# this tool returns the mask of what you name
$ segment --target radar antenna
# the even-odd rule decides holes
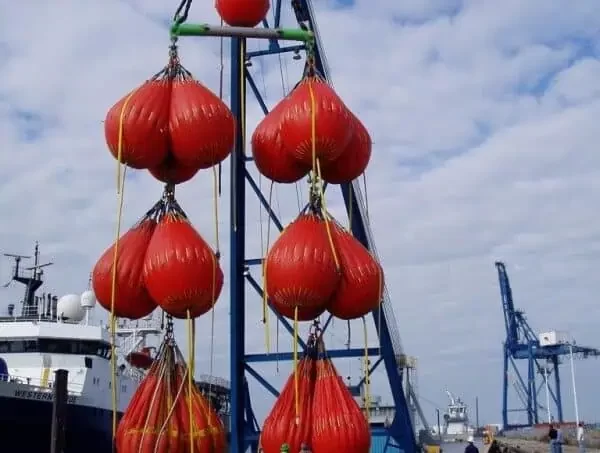
[[[31,259],[31,256],[21,255],[8,253],[4,253],[3,256],[10,258],[13,258],[15,261],[15,266],[13,270],[13,277],[5,284],[2,286],[5,288],[9,287],[13,280],[15,275],[18,275],[20,263],[22,259]]]
[[[43,268],[52,265],[53,261],[41,264],[39,259],[40,255],[39,248],[39,244],[36,240],[34,252],[34,265],[23,269],[20,268],[21,261],[25,259],[31,259],[31,256],[20,255],[16,254],[4,253],[4,256],[14,259],[15,263],[12,279],[3,287],[8,287],[13,280],[25,286],[25,294],[23,302],[22,316],[37,316],[37,305],[35,302],[35,292],[40,288],[43,283]]]

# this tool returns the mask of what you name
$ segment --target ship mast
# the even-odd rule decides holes
[[[2,254],[5,256],[14,259],[15,263],[12,278],[5,286],[8,286],[12,280],[25,285],[25,292],[23,301],[22,314],[23,317],[38,317],[38,306],[35,299],[35,292],[43,285],[43,268],[52,265],[52,262],[41,264],[39,259],[40,255],[39,248],[39,244],[36,240],[34,252],[34,265],[23,269],[20,268],[21,260],[27,259],[31,259],[31,256],[20,255],[7,253]]]

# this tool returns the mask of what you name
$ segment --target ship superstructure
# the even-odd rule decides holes
[[[444,442],[459,442],[466,441],[469,436],[474,434],[474,429],[469,425],[468,406],[461,399],[446,389],[449,400],[449,403],[443,416],[443,425],[441,428],[441,437]],[[435,426],[433,432],[435,436],[440,436]]]

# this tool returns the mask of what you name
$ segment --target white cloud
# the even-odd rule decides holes
[[[373,228],[407,352],[419,357],[421,393],[443,404],[446,386],[467,399],[481,396],[481,416],[487,421],[499,421],[503,323],[493,260],[504,259],[508,265],[518,306],[528,312],[534,328],[571,329],[581,343],[598,344],[595,311],[598,282],[595,270],[600,250],[600,229],[595,207],[600,196],[599,97],[600,11],[596,0],[580,1],[575,9],[566,1],[495,2],[491,1],[404,2],[363,0],[352,8],[316,1],[318,19],[337,91],[371,129],[376,146],[368,176],[368,197]],[[0,233],[2,251],[24,253],[39,239],[46,257],[58,263],[48,271],[48,290],[63,293],[83,289],[96,258],[112,241],[116,206],[114,161],[105,147],[102,123],[106,110],[124,93],[163,67],[169,38],[160,24],[168,20],[175,6],[156,1],[62,2],[33,1],[3,8],[0,18],[0,208],[4,212]],[[180,201],[202,234],[212,242],[214,229],[210,212],[212,173],[205,172],[178,190]],[[219,41],[187,38],[180,43],[183,63],[212,89],[218,90]],[[130,225],[160,196],[161,186],[143,172],[133,172],[126,189],[125,225]],[[228,299],[225,291],[216,311],[216,340],[215,373],[228,373]],[[271,105],[281,96],[281,73],[276,56],[263,65],[256,61],[251,69]],[[589,419],[600,402],[594,395],[596,363],[581,364],[579,375],[582,414]],[[248,312],[249,350],[264,350],[259,300],[249,290]],[[228,265],[228,168],[225,164],[220,225],[224,267]],[[298,212],[294,188],[282,187],[277,189],[278,211],[287,222]],[[260,254],[260,236],[258,204],[249,200],[249,253]],[[37,141],[23,142],[25,112],[34,114],[45,122]],[[199,372],[207,372],[209,316],[200,320]],[[191,21],[218,21],[209,1],[192,7]],[[284,85],[293,85],[303,66],[286,56],[283,71]],[[339,321],[329,344],[343,345],[348,333]],[[333,211],[341,216],[341,199],[334,188],[328,200]],[[260,111],[255,103],[249,106],[249,128],[258,122]],[[4,290],[3,298],[19,298],[17,289]],[[1,279],[8,277],[9,264],[0,264]],[[564,412],[573,417],[567,393]],[[358,325],[352,332],[353,341],[360,342]],[[281,335],[281,350],[290,338]],[[378,373],[375,383],[382,386],[383,378]],[[280,382],[289,371],[282,366]]]

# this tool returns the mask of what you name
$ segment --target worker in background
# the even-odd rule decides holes
[[[548,435],[549,439],[550,453],[559,453],[557,449],[557,431],[551,423],[549,426],[549,430]]]
[[[576,435],[580,453],[584,453],[585,451],[585,441],[584,430],[584,426],[583,422],[580,422],[577,428]]]
[[[556,447],[556,453],[563,453],[564,436],[563,433],[562,429],[559,424],[559,427],[557,428]]]
[[[464,453],[479,453],[479,452],[478,448],[474,445],[474,438],[471,434],[466,441],[468,442],[466,447]]]

